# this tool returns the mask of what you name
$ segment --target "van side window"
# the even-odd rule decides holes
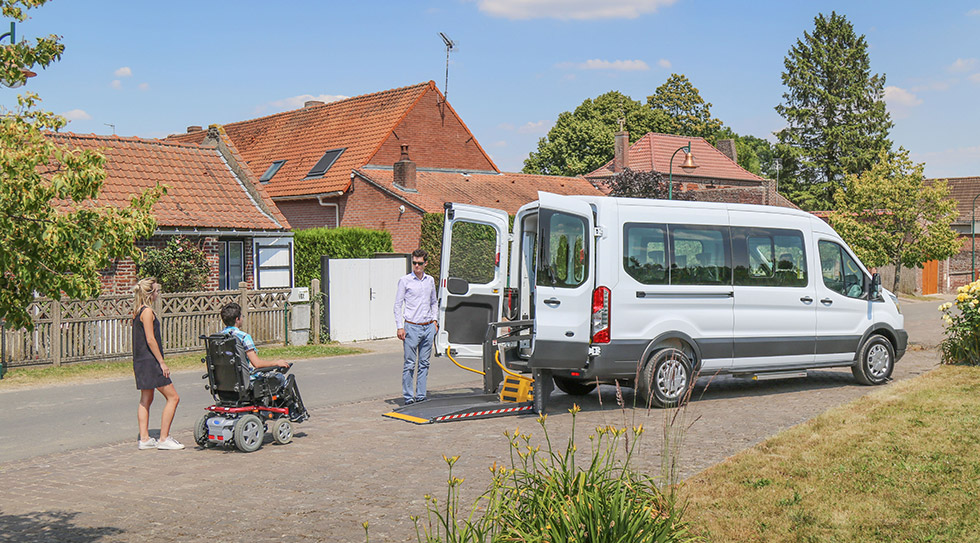
[[[824,285],[830,290],[851,298],[861,298],[864,292],[865,276],[856,261],[839,244],[828,241],[820,241],[818,244]]]
[[[728,227],[708,226],[675,226],[671,225],[669,229],[672,256],[670,276],[670,284],[702,285],[731,284],[732,274],[729,235]]]
[[[488,224],[462,221],[456,221],[452,226],[450,265],[447,276],[463,279],[472,284],[487,284],[492,282],[495,276],[496,260],[497,234],[495,228]]]
[[[573,288],[583,284],[588,276],[589,264],[587,237],[587,221],[581,217],[556,211],[542,210],[539,217],[539,256],[537,260],[536,285],[563,288]]]
[[[650,285],[659,285],[668,284],[669,280],[667,261],[667,225],[628,223],[624,225],[624,241],[623,264],[625,272],[640,283]]]
[[[804,238],[802,232],[784,229],[750,228],[733,228],[732,233],[736,249],[735,278],[735,285],[744,286],[762,286],[803,287],[808,284],[806,256]]]

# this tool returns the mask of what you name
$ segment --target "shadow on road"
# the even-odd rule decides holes
[[[79,513],[63,511],[37,512],[17,515],[0,513],[0,542],[35,543],[46,543],[55,541],[77,543],[96,542],[107,536],[123,533],[124,530],[113,527],[89,527],[76,525],[73,521]]]

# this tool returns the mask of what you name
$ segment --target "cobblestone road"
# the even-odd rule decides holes
[[[135,441],[16,461],[0,466],[0,542],[114,542],[151,540],[161,542],[210,541],[364,541],[362,522],[369,522],[371,541],[416,541],[409,515],[424,514],[423,495],[445,493],[446,467],[441,455],[462,455],[454,474],[465,478],[466,496],[474,498],[489,480],[488,465],[508,459],[508,445],[504,433],[518,427],[540,438],[541,430],[533,417],[495,419],[419,426],[380,417],[394,406],[394,399],[379,398],[313,412],[313,420],[298,426],[295,442],[281,447],[268,442],[256,453],[190,448],[183,451],[137,451]],[[849,371],[814,371],[805,379],[757,382],[718,378],[703,391],[707,379],[702,379],[685,417],[693,423],[687,433],[681,463],[686,477],[787,428],[876,389],[855,385]],[[578,433],[584,439],[595,426],[644,423],[648,428],[637,468],[658,473],[662,411],[619,410],[612,387],[602,387],[602,393],[581,398]],[[551,402],[548,426],[554,442],[563,444],[570,430],[572,398],[557,392]],[[896,367],[894,379],[905,379],[934,368],[939,360],[935,349],[909,351]],[[633,405],[632,391],[624,390],[625,405]],[[188,445],[193,437],[179,433],[175,436]],[[465,392],[460,389],[437,392]]]

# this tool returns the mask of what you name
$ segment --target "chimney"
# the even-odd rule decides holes
[[[325,104],[325,102],[316,100],[309,100],[304,102],[304,108],[306,108],[323,105]]]
[[[417,192],[416,173],[416,164],[409,157],[407,144],[401,144],[401,155],[400,160],[393,165],[393,180],[395,184],[408,191]]]
[[[722,139],[717,142],[716,148],[731,159],[732,161],[737,163],[737,153],[734,139]]]
[[[618,173],[623,172],[628,165],[629,139],[628,132],[624,131],[620,131],[615,134],[613,172]]]
[[[198,125],[192,125],[187,127],[186,131],[188,132],[186,133],[191,133],[201,131],[203,130],[202,126]]]

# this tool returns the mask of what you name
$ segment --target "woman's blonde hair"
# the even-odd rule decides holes
[[[134,297],[133,314],[134,318],[137,316],[141,307],[145,306],[149,307],[152,303],[151,296],[155,290],[159,292],[160,288],[154,277],[147,277],[137,282],[133,289],[134,293]]]

